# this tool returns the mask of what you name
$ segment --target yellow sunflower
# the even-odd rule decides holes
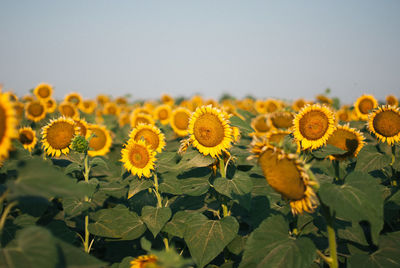
[[[308,104],[310,103],[302,98],[299,99],[295,100],[292,105],[292,109],[297,112],[301,110],[306,104]]]
[[[96,98],[97,103],[101,106],[105,106],[103,105],[111,100],[110,99],[107,95],[101,94],[99,94]]]
[[[32,150],[35,146],[37,142],[37,139],[35,131],[33,131],[31,127],[23,127],[19,129],[19,140],[25,149],[31,152]]]
[[[137,175],[140,179],[143,176],[147,178],[151,177],[151,170],[154,170],[154,162],[156,161],[155,156],[156,152],[150,149],[150,145],[147,145],[144,140],[136,141],[131,138],[122,150],[121,149],[122,158],[121,160],[124,164],[125,169],[132,173],[133,175]]]
[[[90,150],[88,151],[88,155],[93,157],[94,156],[101,156],[106,155],[109,151],[112,144],[112,140],[110,132],[107,130],[105,126],[98,125],[94,124],[90,124],[92,125],[89,125],[89,131],[95,135],[95,136],[90,139],[89,144]]]
[[[39,99],[44,100],[50,99],[52,96],[53,91],[53,87],[50,85],[46,83],[42,83],[37,86],[36,87],[33,92],[35,96]]]
[[[191,112],[187,109],[182,107],[178,107],[172,111],[170,122],[170,124],[173,130],[178,136],[183,137],[188,135],[189,120],[191,116]]]
[[[16,129],[17,121],[14,108],[7,95],[0,93],[0,162],[1,162],[8,157],[9,151],[12,148],[11,139],[18,137],[18,133]]]
[[[21,102],[17,101],[18,102],[14,102],[13,105],[15,111],[15,115],[17,119],[17,120],[21,120],[24,114],[25,105]]]
[[[163,94],[161,97],[161,102],[168,105],[173,106],[175,101],[174,100],[171,96],[167,94]]]
[[[89,126],[85,119],[81,118],[75,118],[73,119],[76,125],[79,129],[79,130],[78,134],[83,137],[88,138],[89,138],[90,134]]]
[[[194,147],[198,149],[203,155],[211,155],[214,159],[223,152],[226,152],[230,148],[233,141],[232,133],[233,131],[231,125],[230,127],[227,114],[216,108],[210,106],[204,106],[198,107],[194,113],[190,116],[188,131],[190,135],[190,139]]]
[[[328,138],[327,143],[335,146],[347,152],[339,155],[331,155],[328,157],[332,160],[344,160],[351,157],[356,157],[364,145],[365,144],[364,140],[364,136],[357,130],[353,128],[351,128],[347,125],[342,125],[344,126],[339,125],[330,137]]]
[[[282,111],[284,112],[275,112],[270,114],[270,117],[272,125],[276,128],[281,129],[287,129],[291,127],[292,127],[293,123],[294,116],[293,113],[286,111]]]
[[[138,126],[140,124],[148,124],[155,125],[155,122],[152,116],[148,114],[142,113],[138,113],[132,112],[131,114],[130,121],[131,127],[134,128]]]
[[[12,102],[16,102],[18,101],[18,97],[11,91],[7,91],[9,92],[4,92],[3,94],[7,95],[10,101]]]
[[[341,109],[336,112],[336,117],[339,121],[348,122],[352,120],[352,116],[351,112],[348,108],[344,107],[341,108]]]
[[[42,143],[47,155],[55,156],[58,157],[62,154],[68,154],[70,150],[70,146],[71,142],[75,135],[79,134],[79,130],[75,123],[71,118],[61,117],[55,120],[51,120],[49,124],[48,124],[42,128]]]
[[[118,118],[118,122],[121,128],[122,127],[126,125],[130,124],[130,113],[125,112],[121,112]]]
[[[369,116],[367,125],[370,132],[371,132],[382,142],[386,142],[390,145],[394,145],[394,143],[398,143],[400,140],[400,107],[386,106],[381,106],[377,109],[372,112]]]
[[[333,100],[330,98],[324,95],[320,94],[321,95],[317,95],[316,98],[316,99],[319,103],[327,105],[331,105],[333,104]]]
[[[120,112],[120,109],[116,103],[112,102],[107,102],[109,103],[104,104],[103,110],[103,114],[106,115],[111,115],[118,116]]]
[[[46,116],[47,111],[46,104],[39,100],[35,100],[37,101],[33,101],[26,104],[25,109],[25,114],[26,118],[32,121],[37,122],[45,118]]]
[[[33,96],[29,95],[26,95],[22,97],[23,102],[26,103],[31,102],[37,99]]]
[[[399,104],[398,98],[396,96],[392,95],[388,95],[387,97],[386,95],[386,104],[388,105],[397,107]]]
[[[154,111],[153,116],[156,120],[159,120],[161,124],[165,125],[169,123],[171,116],[172,110],[170,105],[164,104],[156,107]]]
[[[300,143],[301,147],[304,149],[316,149],[324,145],[331,134],[332,134],[336,127],[335,124],[335,118],[333,113],[328,107],[318,104],[314,104],[305,106],[295,117],[293,123],[293,134],[296,141]]]
[[[97,105],[95,101],[91,100],[84,100],[80,103],[79,108],[82,112],[89,114],[92,114],[94,111]]]
[[[158,259],[157,256],[153,255],[143,255],[133,259],[130,263],[130,268],[160,268],[162,267],[157,264]]]
[[[276,111],[280,109],[281,107],[282,106],[280,101],[273,99],[267,99],[265,102],[265,108],[267,113],[271,113]]]
[[[151,149],[159,153],[160,153],[166,144],[165,142],[165,138],[164,134],[160,131],[160,129],[153,125],[144,124],[140,124],[135,128],[133,129],[129,135],[130,138],[136,141],[138,141],[142,139],[149,145]]]
[[[63,116],[73,118],[79,117],[79,112],[75,105],[69,102],[68,102],[65,101],[60,104],[59,103],[58,109]]]
[[[265,114],[267,112],[267,108],[266,103],[264,100],[260,100],[258,99],[254,102],[255,108],[256,112],[260,114]]]
[[[232,127],[232,132],[233,142],[235,143],[239,142],[241,136],[240,129],[237,127]]]
[[[67,94],[64,99],[65,102],[68,102],[76,106],[77,107],[79,106],[82,101],[82,98],[80,94],[76,92],[72,92],[68,94]]]
[[[270,119],[268,115],[262,114],[252,119],[251,124],[251,126],[255,131],[256,132],[251,134],[260,137],[264,135],[272,129],[273,129],[273,127]]]
[[[294,215],[303,213],[304,211],[312,213],[317,206],[317,198],[315,192],[311,186],[316,184],[316,182],[310,180],[303,166],[303,163],[297,159],[296,155],[283,153],[285,152],[264,142],[257,142],[251,145],[253,145],[252,151],[258,159],[258,162],[269,185],[276,191],[281,194],[283,198],[289,200],[292,212]]]
[[[47,113],[49,113],[49,114],[54,112],[55,111],[57,107],[57,103],[56,102],[53,98],[50,98],[44,101],[46,104]]]
[[[358,98],[354,104],[354,109],[359,119],[364,120],[368,120],[368,114],[374,109],[378,106],[378,103],[374,96],[370,95],[365,95],[365,94]]]
[[[115,99],[115,103],[120,106],[124,106],[128,104],[128,102],[127,98],[123,97],[118,97]]]

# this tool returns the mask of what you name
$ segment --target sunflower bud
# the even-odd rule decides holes
[[[83,137],[79,135],[78,135],[73,138],[71,145],[72,150],[73,150],[79,153],[86,153],[89,149],[89,142]]]

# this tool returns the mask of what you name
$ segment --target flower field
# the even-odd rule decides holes
[[[155,100],[132,100],[128,98],[99,95],[94,99],[83,99],[78,92],[69,93],[63,100],[54,100],[52,86],[42,82],[24,97],[0,88],[0,267],[66,267],[161,268],[206,267],[211,268],[250,267],[400,267],[400,110],[397,97],[389,95],[383,101],[365,93],[350,104],[341,104],[341,100],[330,97],[328,91],[312,100],[290,100],[223,97],[217,100],[196,96],[189,98],[174,98],[166,94]]]

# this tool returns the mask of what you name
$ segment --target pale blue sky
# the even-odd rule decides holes
[[[174,96],[190,96],[197,92],[206,97],[218,97],[226,91],[240,98],[248,94],[258,97],[275,97],[287,99],[302,97],[312,99],[327,87],[332,88],[332,95],[340,97],[344,102],[350,103],[363,93],[370,93],[381,99],[390,94],[400,95],[400,0],[328,1],[317,0],[301,1],[245,1],[201,0],[162,1],[146,0],[106,1],[92,0],[56,1],[0,0],[0,82],[8,89],[12,88],[20,96],[40,82],[47,82],[55,86],[55,96],[59,99],[69,92],[78,91],[85,97],[93,97],[102,92],[116,96],[130,93],[135,98],[157,98],[163,93],[169,93]]]

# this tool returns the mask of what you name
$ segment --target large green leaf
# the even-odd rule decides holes
[[[130,183],[129,185],[128,198],[130,198],[139,192],[146,189],[150,188],[153,184],[152,180],[144,179],[138,179],[136,176]]]
[[[70,197],[64,197],[62,201],[63,206],[66,218],[67,217],[74,217],[79,215],[93,207],[94,207],[94,204],[90,202],[86,201],[85,202],[82,198]]]
[[[173,236],[180,237],[178,238],[183,238],[185,232],[186,224],[188,220],[193,214],[193,212],[189,212],[182,210],[184,211],[179,211],[173,215],[173,217],[164,227],[163,231]]]
[[[51,165],[50,163],[39,158],[34,158],[25,162],[21,162],[18,171],[18,175],[17,179],[8,181],[8,186],[10,190],[10,197],[15,198],[25,196],[40,196],[45,198],[58,197],[68,197],[72,196],[79,197],[84,197],[84,190],[78,185],[76,181]]]
[[[288,224],[282,216],[276,215],[264,220],[258,228],[254,230],[248,239],[245,248],[242,261],[239,267],[242,268],[247,267],[251,268],[258,267],[260,268],[265,267],[299,268],[303,267],[308,268],[313,262],[316,256],[316,249],[312,241],[308,238],[301,237],[296,239],[289,237],[289,229]]]
[[[346,153],[346,151],[339,148],[330,144],[328,144],[323,147],[319,149],[312,152],[312,155],[317,158],[326,158],[330,155],[338,155]]]
[[[135,212],[129,211],[129,209],[122,205],[117,205],[116,207],[107,209],[103,209],[96,212],[90,215],[90,220],[95,221],[89,224],[89,232],[94,235],[111,238],[118,238],[126,240],[130,240],[135,239],[139,237],[146,231],[146,227],[140,218]]]
[[[378,181],[368,174],[355,171],[349,174],[345,179],[345,183],[342,185],[337,185],[329,183],[322,183],[319,192],[322,201],[336,212],[336,216],[340,219],[346,220],[352,222],[353,227],[359,227],[359,222],[365,220],[371,224],[371,234],[374,243],[377,243],[378,236],[383,226],[383,187],[378,182]]]
[[[371,145],[367,145],[360,151],[357,157],[357,163],[355,169],[356,171],[365,172],[370,172],[372,171],[381,169],[390,164],[392,160],[390,155],[386,154],[383,154],[377,151],[376,147]]]
[[[148,228],[152,233],[155,238],[157,235],[171,217],[172,212],[170,208],[168,207],[159,208],[159,207],[146,206],[142,208],[141,217],[141,218]]]
[[[201,214],[194,214],[186,223],[186,228],[184,236],[184,239],[188,247],[192,257],[195,262],[200,268],[203,267],[217,256],[236,236],[239,228],[239,224],[234,217],[226,217],[220,220],[210,220],[205,216]]]
[[[182,192],[185,194],[193,196],[198,196],[202,195],[207,192],[210,186],[209,182],[208,177],[206,178],[194,178],[184,179],[180,180]]]
[[[234,116],[229,119],[229,120],[232,126],[235,126],[239,128],[241,132],[247,134],[255,131],[253,129],[249,123],[241,119],[241,118],[237,116]]]
[[[180,180],[177,179],[177,175],[176,173],[172,173],[169,172],[162,174],[160,178],[161,180],[159,187],[160,192],[165,193],[176,195],[180,195],[184,192],[182,192]]]

